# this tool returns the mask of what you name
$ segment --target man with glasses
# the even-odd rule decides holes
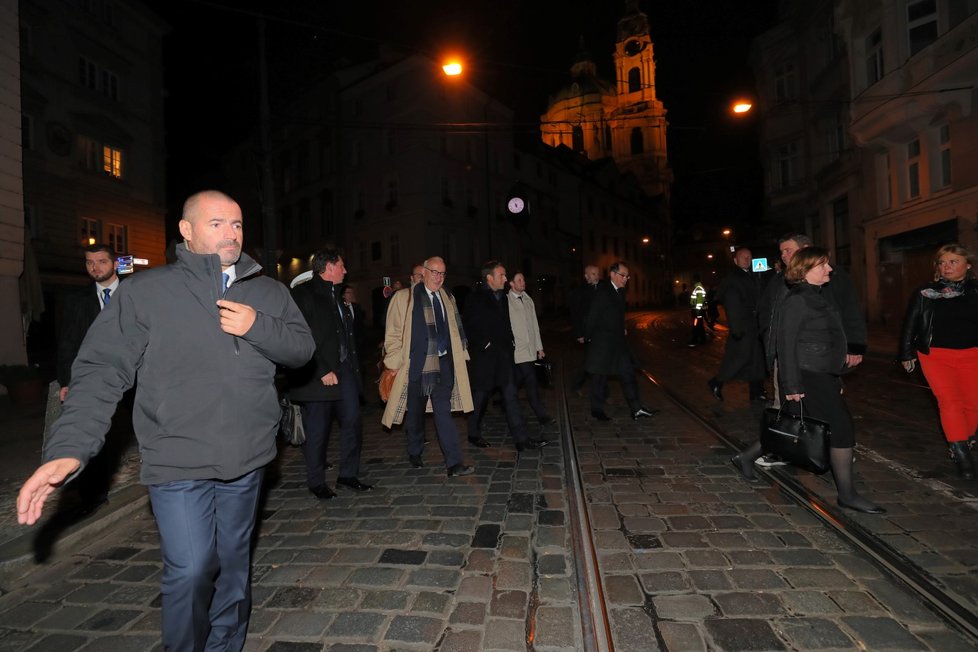
[[[655,411],[642,407],[636,380],[632,354],[626,340],[624,291],[630,276],[626,263],[620,261],[610,265],[608,281],[599,282],[585,321],[585,335],[587,343],[585,369],[591,376],[591,416],[599,421],[611,421],[604,408],[608,396],[607,375],[619,375],[632,418],[636,420],[653,416]]]
[[[425,410],[430,399],[437,435],[449,478],[474,473],[474,467],[464,464],[459,444],[459,436],[451,415],[452,411],[472,412],[473,406],[466,365],[468,355],[465,331],[453,296],[443,288],[446,272],[445,262],[439,257],[431,257],[421,266],[422,281],[394,294],[387,313],[384,347],[384,365],[397,371],[382,419],[382,424],[389,428],[406,420],[408,458],[412,468],[423,468]]]

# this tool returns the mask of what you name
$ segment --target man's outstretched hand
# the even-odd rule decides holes
[[[80,461],[73,458],[60,458],[40,466],[30,478],[23,485],[18,495],[16,504],[19,523],[29,525],[36,523],[40,517],[45,502],[48,496],[63,483],[65,479],[80,467]]]

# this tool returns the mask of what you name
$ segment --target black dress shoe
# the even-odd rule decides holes
[[[328,500],[336,497],[336,493],[329,488],[325,485],[320,485],[316,487],[310,488],[310,492],[317,498],[321,500]]]
[[[635,421],[641,418],[645,418],[652,417],[660,411],[656,409],[650,409],[641,407],[634,412],[633,411],[632,417]]]
[[[758,482],[761,479],[754,473],[752,462],[749,466],[742,464],[741,459],[738,455],[736,455],[729,458],[731,463],[738,471],[745,480],[752,483]]]
[[[448,477],[464,476],[473,474],[475,470],[473,466],[459,463],[447,469],[447,473]]]
[[[468,441],[473,445],[480,448],[488,448],[492,446],[487,440],[480,436],[478,437],[469,437]]]
[[[707,383],[713,395],[718,401],[723,401],[722,388],[722,383],[714,378],[712,378],[707,381]]]
[[[550,443],[548,440],[540,439],[528,439],[525,441],[516,443],[515,447],[518,452],[528,449],[531,450],[537,450],[546,446]]]
[[[424,463],[422,457],[419,455],[409,455],[409,461],[412,467],[416,469],[424,468]]]
[[[877,515],[886,513],[886,509],[875,505],[871,505],[868,507],[863,507],[850,504],[838,498],[837,502],[839,506],[848,509],[863,513]]]
[[[591,417],[599,421],[611,421],[611,418],[602,410],[591,410]]]
[[[366,484],[361,482],[355,477],[337,477],[337,488],[342,487],[340,486],[359,492],[364,492],[372,489],[373,485]]]

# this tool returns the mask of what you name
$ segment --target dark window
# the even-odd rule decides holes
[[[644,152],[644,144],[642,130],[638,126],[632,129],[630,138],[631,154],[640,154]]]
[[[576,152],[584,152],[584,142],[583,131],[580,126],[574,126],[572,130],[572,149]]]
[[[638,67],[628,70],[628,89],[630,93],[641,91],[641,73]]]

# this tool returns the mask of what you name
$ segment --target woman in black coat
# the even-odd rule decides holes
[[[941,422],[948,443],[950,455],[955,462],[960,476],[966,479],[975,478],[975,469],[968,442],[978,430],[978,307],[978,287],[972,267],[974,256],[957,243],[940,247],[934,259],[935,281],[917,289],[911,297],[903,329],[900,360],[908,373],[913,371],[917,360],[938,402]]]
[[[819,247],[809,247],[794,254],[785,272],[785,279],[792,286],[780,309],[776,332],[776,342],[782,392],[785,400],[801,403],[804,399],[804,410],[814,418],[828,422],[830,429],[830,463],[838,494],[837,502],[842,507],[870,514],[881,514],[886,512],[858,493],[852,477],[854,438],[853,423],[842,393],[841,375],[846,369],[847,342],[838,310],[822,294],[822,286],[828,282],[831,271],[827,250]],[[745,476],[754,475],[750,465],[762,453],[758,442],[732,461]]]

